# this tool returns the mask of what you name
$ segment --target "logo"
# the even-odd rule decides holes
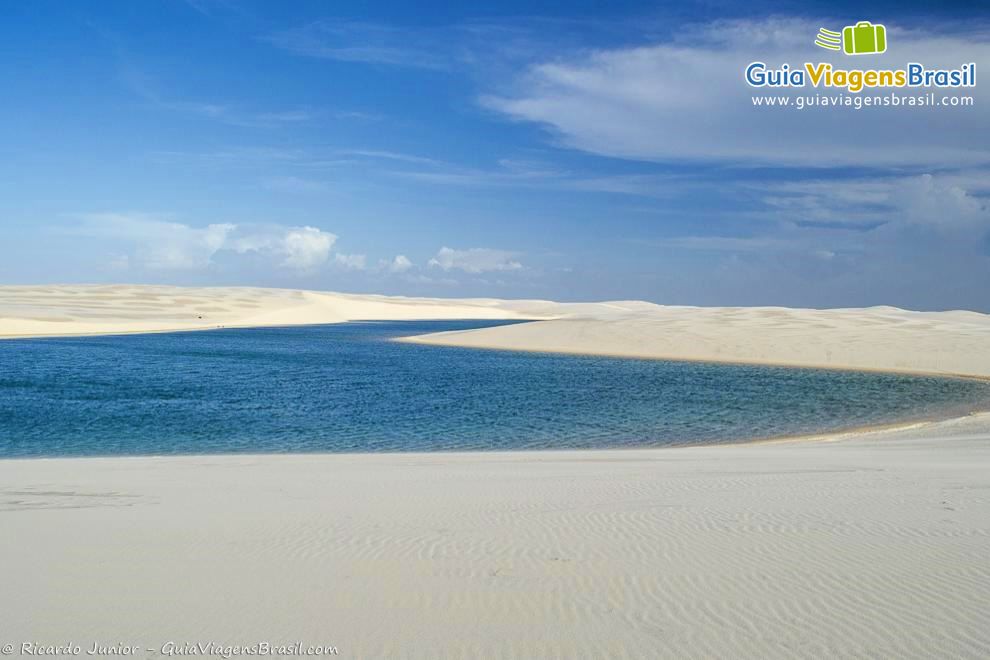
[[[752,87],[769,88],[804,88],[810,86],[821,90],[842,89],[853,94],[879,88],[939,88],[943,89],[972,88],[976,86],[976,62],[962,63],[955,69],[930,68],[919,62],[908,62],[901,66],[883,67],[848,67],[820,61],[806,61],[801,64],[782,63],[775,67],[763,61],[753,61],[744,69],[745,82]],[[813,43],[818,47],[851,55],[879,54],[887,52],[887,31],[884,25],[861,21],[845,27],[839,33],[821,27]]]
[[[835,32],[821,27],[814,43],[824,49],[836,51],[841,50],[847,55],[878,54],[884,53],[887,47],[885,26],[881,24],[873,24],[868,21],[860,21],[854,25],[844,27],[841,33]]]

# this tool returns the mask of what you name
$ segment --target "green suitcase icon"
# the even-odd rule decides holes
[[[843,49],[846,55],[871,54],[877,54],[886,52],[886,41],[885,26],[880,24],[872,24],[867,21],[862,21],[853,26],[846,26],[843,30]]]

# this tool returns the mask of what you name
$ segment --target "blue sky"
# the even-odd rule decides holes
[[[952,3],[933,14],[921,3],[637,3],[631,2],[361,3],[148,0],[140,3],[21,3],[8,7],[0,31],[0,72],[6,85],[0,112],[0,280],[4,283],[113,282],[278,286],[416,295],[649,300],[661,303],[834,307],[887,304],[919,309],[990,309],[990,116],[980,74],[990,63],[990,23],[979,3]],[[813,47],[817,27],[836,29],[863,19],[887,25],[889,52],[854,62],[886,69],[914,61],[945,69],[976,61],[978,86],[961,92],[974,97],[974,106],[946,108],[754,108],[741,71],[753,59],[773,64],[827,61],[848,68],[850,58]],[[816,92],[785,90],[792,97]]]

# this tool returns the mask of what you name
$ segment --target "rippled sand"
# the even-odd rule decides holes
[[[153,649],[170,640],[243,644],[264,640],[338,644],[342,657],[663,657],[667,658],[988,657],[990,645],[990,417],[984,415],[902,431],[849,436],[839,441],[678,449],[486,454],[356,455],[0,460],[0,585],[4,640],[136,642]]]

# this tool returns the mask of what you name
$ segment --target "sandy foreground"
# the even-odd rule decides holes
[[[571,303],[531,300],[409,298],[276,289],[65,285],[57,286],[0,286],[0,337],[51,336],[333,323],[355,320],[470,319],[529,319],[543,322],[434,334],[410,340],[424,343],[485,348],[617,355],[622,356],[908,371],[990,377],[990,315],[966,311],[916,312],[889,307],[821,310],[762,307],[699,307],[665,306],[636,301]]]
[[[319,455],[19,460],[0,461],[0,644],[135,644],[141,657],[155,656],[167,642],[251,645],[260,642],[336,645],[343,657],[606,657],[669,658],[988,657],[990,643],[990,415],[982,415],[895,432],[853,435],[834,441],[674,449],[453,454]]]

